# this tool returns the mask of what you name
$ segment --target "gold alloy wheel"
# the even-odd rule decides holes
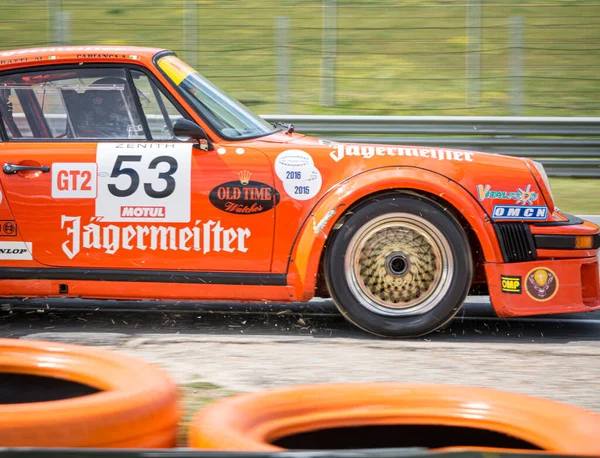
[[[380,315],[397,316],[406,316],[423,314],[433,309],[443,298],[448,291],[455,267],[451,250],[448,241],[438,228],[424,218],[411,213],[389,213],[373,219],[359,229],[350,241],[345,258],[345,274],[348,285],[356,299],[366,308]]]

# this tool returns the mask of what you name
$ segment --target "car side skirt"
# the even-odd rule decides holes
[[[73,280],[119,282],[165,283],[174,284],[244,285],[277,286],[287,286],[287,278],[286,274],[223,272],[211,272],[156,270],[130,270],[108,269],[68,268],[24,268],[20,267],[8,268],[0,268],[0,279],[25,280]]]

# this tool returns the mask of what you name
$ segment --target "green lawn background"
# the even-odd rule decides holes
[[[288,16],[290,23],[290,81],[291,105],[288,114],[421,115],[511,115],[509,66],[510,46],[508,23],[511,17],[522,16],[524,25],[523,58],[524,116],[600,116],[600,0],[569,1],[565,0],[494,1],[482,0],[481,93],[479,104],[466,105],[467,71],[466,0],[337,0],[337,45],[335,107],[323,107],[320,102],[323,0],[198,0],[198,37],[189,37],[197,46],[197,68],[203,75],[260,114],[277,114],[277,79],[275,27],[276,16]],[[181,57],[190,58],[184,51],[184,0],[60,0],[61,9],[71,14],[70,45],[144,45],[174,49]],[[47,0],[0,0],[0,49],[48,45],[53,40]],[[552,182],[558,203],[567,212],[600,213],[595,196],[600,189],[597,180],[577,180],[554,178]]]

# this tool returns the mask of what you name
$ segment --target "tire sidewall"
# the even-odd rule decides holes
[[[458,311],[468,293],[471,283],[473,271],[469,242],[465,233],[454,216],[436,203],[428,199],[409,195],[383,197],[371,200],[355,210],[333,236],[331,243],[327,249],[325,269],[327,285],[336,305],[346,319],[366,331],[378,335],[389,337],[416,337],[434,331],[448,322]],[[446,280],[450,283],[448,291],[433,309],[420,315],[408,316],[388,316],[376,313],[363,306],[352,292],[346,281],[345,260],[350,242],[357,230],[372,219],[385,214],[399,212],[420,216],[436,226],[448,243],[454,264],[453,274]]]

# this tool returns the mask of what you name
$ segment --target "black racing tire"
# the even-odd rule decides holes
[[[385,337],[406,338],[422,336],[443,327],[457,314],[469,291],[474,274],[470,246],[466,233],[453,215],[434,201],[416,195],[398,194],[373,198],[353,211],[340,228],[333,234],[325,255],[325,276],[328,289],[337,307],[345,318],[358,327],[372,334]]]

